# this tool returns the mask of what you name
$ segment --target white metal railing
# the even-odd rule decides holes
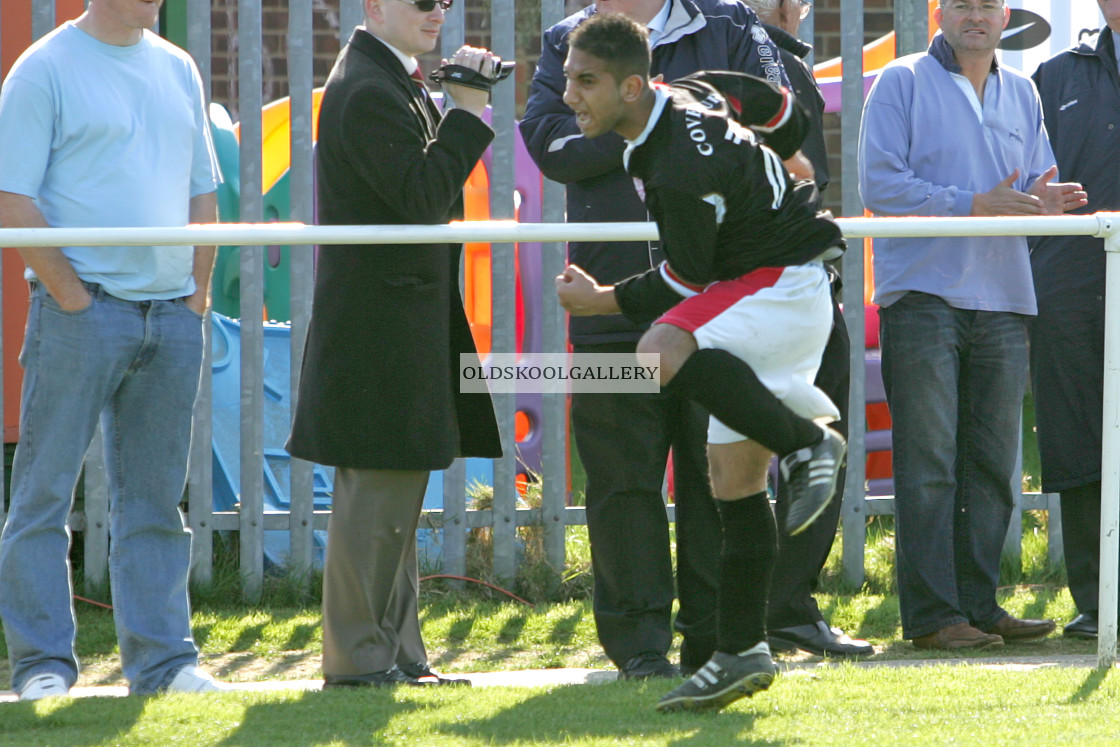
[[[1102,473],[1101,551],[1098,664],[1110,667],[1116,659],[1118,562],[1102,562],[1120,555],[1120,331],[1120,212],[1083,216],[1016,218],[849,218],[838,220],[849,239],[876,237],[1038,235],[1087,235],[1105,238],[1107,255],[1106,344]],[[255,255],[263,245],[388,243],[559,242],[585,240],[656,240],[658,232],[654,223],[592,224],[539,223],[521,224],[511,221],[487,221],[434,226],[317,226],[279,223],[257,224],[221,224],[175,228],[54,228],[36,229],[0,228],[0,247],[42,247],[76,245],[234,245],[257,247],[246,254]],[[885,512],[883,505],[872,509],[863,493],[863,437],[864,431],[862,251],[850,251],[844,265],[846,313],[854,344],[850,411],[852,452],[844,508],[845,550],[856,544],[862,561],[862,528],[849,539],[849,526],[862,526],[867,514]],[[197,522],[192,491],[191,526],[197,530],[235,529],[259,535],[265,528],[307,533],[313,528],[325,526],[326,514],[304,510],[298,527],[288,514],[264,516],[259,499],[242,501],[240,513],[213,514],[203,509],[199,515],[210,519]],[[544,506],[540,509],[510,509],[500,519],[509,527],[542,523],[553,529],[584,522],[582,509]],[[428,526],[458,526],[461,533],[470,527],[497,525],[500,510],[453,512],[446,503],[443,511],[429,512]],[[93,515],[75,516],[75,528],[87,528],[104,523]],[[205,506],[210,497],[206,484],[192,484]],[[260,443],[243,444],[248,453],[260,452]],[[260,382],[243,382],[242,395],[257,386]],[[255,484],[242,479],[242,488],[258,489]],[[242,265],[249,273],[256,258]],[[98,493],[96,469],[92,489]],[[251,572],[261,573],[258,560]],[[249,430],[259,440],[259,428]],[[100,549],[105,542],[91,543]]]
[[[513,220],[458,222],[445,225],[348,226],[320,226],[295,223],[215,224],[170,228],[0,228],[0,245],[12,247],[42,247],[76,245],[261,245],[423,243],[437,243],[587,241],[645,241],[658,239],[656,223],[519,223]],[[1088,235],[1106,238],[1120,225],[1120,213],[1100,213],[1096,215],[1018,218],[838,218],[846,238],[875,238],[935,236],[1072,235]]]

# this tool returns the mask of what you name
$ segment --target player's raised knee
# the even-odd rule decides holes
[[[654,324],[640,339],[637,348],[638,356],[655,355],[659,356],[661,386],[667,386],[688,357],[697,350],[697,344],[690,332],[668,324]]]

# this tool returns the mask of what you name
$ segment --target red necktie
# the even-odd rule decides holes
[[[423,76],[418,67],[410,75],[418,90],[419,100],[421,104],[421,112],[427,124],[429,131],[434,133],[436,125],[432,118],[429,108],[433,104],[428,90],[426,87]]]

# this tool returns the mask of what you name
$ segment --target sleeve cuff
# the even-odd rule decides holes
[[[958,189],[955,196],[953,207],[952,216],[961,217],[969,217],[972,213],[972,207],[974,192]]]

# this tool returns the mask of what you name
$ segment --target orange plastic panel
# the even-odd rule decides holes
[[[23,372],[19,364],[19,354],[23,345],[25,326],[29,304],[29,291],[27,283],[23,279],[24,264],[15,248],[6,248],[2,250],[3,294],[3,307],[2,314],[4,385],[3,389],[4,425],[4,443],[18,442],[19,434],[20,400]]]
[[[3,22],[0,26],[0,75],[6,76],[11,66],[19,56],[32,42],[31,36],[32,30],[31,15],[32,3],[38,0],[0,0],[0,14],[3,18]],[[85,10],[83,0],[56,0],[55,7],[56,25],[68,20],[76,18]]]
[[[532,424],[530,419],[525,412],[518,410],[515,415],[515,440],[519,443],[524,442],[530,435],[532,431]]]
[[[892,452],[872,452],[867,455],[866,462],[866,476],[868,480],[888,478],[893,476],[891,461]],[[891,426],[891,420],[887,404],[881,402],[866,405],[866,423],[867,431],[889,430]]]
[[[467,316],[478,352],[482,356],[488,355],[491,349],[492,305],[490,258],[490,245],[486,243],[469,243],[464,246],[464,302]],[[489,220],[489,178],[481,160],[473,171],[464,188],[465,220]]]
[[[28,286],[23,279],[24,264],[15,249],[4,248],[2,252],[3,274],[3,303],[2,318],[4,379],[3,384],[3,396],[4,414],[3,421],[4,441],[10,443],[18,440],[19,431],[20,397],[23,373],[18,360],[23,341],[29,298]],[[11,66],[19,56],[32,42],[31,10],[33,0],[0,0],[0,15],[3,19],[0,31],[0,74],[6,76]],[[57,24],[78,17],[84,10],[83,0],[56,0],[55,15]]]

